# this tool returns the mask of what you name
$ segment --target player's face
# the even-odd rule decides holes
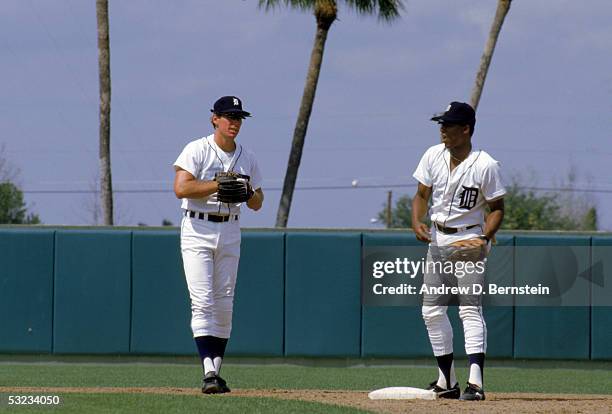
[[[469,133],[469,126],[464,125],[450,124],[440,124],[440,130],[441,140],[445,145],[448,149],[460,147],[468,143],[470,138]]]
[[[229,115],[214,115],[214,122],[217,126],[218,131],[223,135],[230,138],[235,138],[238,134],[240,130],[242,122],[243,117],[227,114]]]

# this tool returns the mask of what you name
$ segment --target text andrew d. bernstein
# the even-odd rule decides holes
[[[497,295],[550,295],[550,287],[540,285],[534,286],[527,285],[521,286],[499,286],[495,284],[489,284],[485,290],[481,284],[474,284],[471,286],[428,286],[424,284],[417,291],[417,287],[406,283],[403,283],[397,286],[384,286],[381,284],[374,284],[372,290],[375,295],[409,295],[422,294],[451,295],[478,295],[482,294]]]

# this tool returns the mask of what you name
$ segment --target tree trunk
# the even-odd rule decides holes
[[[475,111],[478,106],[490,64],[496,45],[499,34],[506,16],[510,8],[511,0],[498,0],[498,4],[495,16],[483,54],[481,58],[480,67],[476,77],[475,83],[470,102]]]
[[[314,9],[317,22],[317,29],[310,60],[308,72],[295,129],[282,192],[277,215],[276,226],[284,228],[287,224],[296,181],[309,120],[312,110],[325,47],[326,39],[330,28],[336,17],[337,10],[334,2],[324,2]]]
[[[110,68],[109,30],[108,9],[108,0],[96,0],[96,11],[97,19],[98,41],[99,78],[100,106],[99,119],[100,123],[99,128],[99,147],[100,169],[101,203],[103,208],[104,222],[105,225],[113,225],[113,201],[111,172],[110,149],[110,115],[111,93]]]

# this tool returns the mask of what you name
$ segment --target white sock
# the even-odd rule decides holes
[[[439,370],[439,377],[437,383],[438,386],[445,389],[449,389],[453,387],[457,382],[454,365],[454,360],[451,365],[449,379],[450,384],[448,384],[444,375],[440,368],[438,368]]]
[[[219,375],[220,375],[221,366],[222,362],[222,358],[220,357],[215,357],[213,362],[214,364],[215,370],[218,376]]]
[[[483,384],[482,377],[482,373],[480,368],[478,364],[471,364],[470,367],[469,382],[482,388]]]
[[[212,359],[208,357],[206,357],[205,359],[204,357],[203,363],[204,373],[205,375],[212,371],[215,372],[216,372],[215,365]]]

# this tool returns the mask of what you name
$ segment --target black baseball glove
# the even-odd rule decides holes
[[[224,203],[240,203],[248,201],[253,196],[254,192],[249,182],[250,178],[249,176],[240,174],[233,172],[220,172],[215,175],[215,180],[218,184],[217,200]]]

